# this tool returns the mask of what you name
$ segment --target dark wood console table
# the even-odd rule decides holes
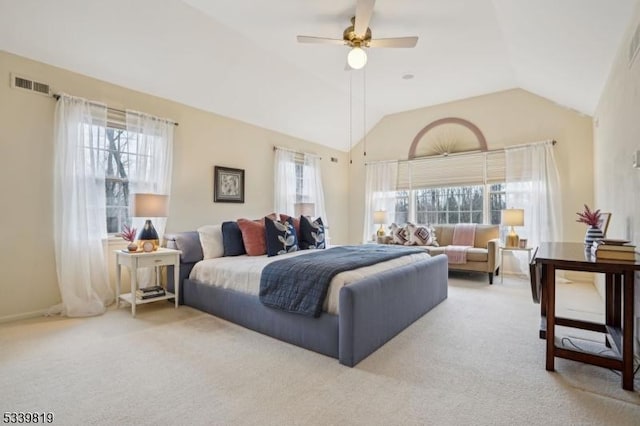
[[[535,280],[541,289],[540,305],[542,317],[539,337],[546,340],[546,369],[554,372],[554,358],[559,357],[622,371],[622,389],[633,390],[634,288],[634,272],[640,269],[640,261],[604,261],[595,259],[582,243],[542,243],[535,256],[534,263],[536,273],[532,277],[532,285]],[[555,270],[566,270],[604,273],[606,281],[605,324],[591,322],[559,317],[555,315]],[[614,355],[601,355],[572,350],[555,346],[555,325],[589,330],[606,334],[605,343],[614,351]]]

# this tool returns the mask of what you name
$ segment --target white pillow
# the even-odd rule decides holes
[[[221,225],[204,225],[197,229],[202,247],[204,259],[208,259],[222,257],[224,254],[223,238]]]

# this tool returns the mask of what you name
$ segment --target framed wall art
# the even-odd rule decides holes
[[[600,215],[600,219],[598,225],[599,229],[600,228],[606,238],[606,236],[608,228],[611,218],[611,213],[609,212],[601,212]]]
[[[214,166],[214,202],[223,202],[244,203],[245,181],[245,171],[242,169],[238,169],[218,166]]]

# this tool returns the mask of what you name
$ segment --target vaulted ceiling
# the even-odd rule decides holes
[[[0,49],[63,68],[345,151],[385,115],[511,88],[519,87],[586,114],[593,114],[636,0],[377,0],[370,25],[375,38],[419,35],[418,45],[412,49],[367,49],[369,60],[363,71],[345,71],[347,46],[300,44],[295,40],[298,34],[340,39],[355,11],[356,0],[307,1],[295,0],[248,1],[234,0],[19,0],[0,0]]]

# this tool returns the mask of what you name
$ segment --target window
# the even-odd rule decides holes
[[[410,205],[410,191],[399,191],[396,193],[395,216],[395,222],[400,223],[405,223],[409,221]]]
[[[312,154],[299,153],[285,149],[276,148],[275,152],[274,185],[274,207],[276,212],[293,216],[298,216],[302,214],[322,218],[326,223],[326,218],[324,206],[324,198],[320,170],[320,157]]]
[[[311,188],[310,181],[313,172],[310,167],[305,165],[303,161],[297,159],[295,164],[296,178],[296,203],[309,203],[314,201],[312,195],[313,189]]]
[[[483,186],[466,186],[464,187],[436,188],[415,190],[416,204],[416,221],[419,223],[482,223],[483,203]]]
[[[105,138],[98,137],[93,139],[94,147],[86,146],[87,150],[97,149],[98,153],[97,157],[104,168],[105,176],[105,195],[107,232],[111,234],[120,232],[124,224],[131,225],[131,219],[129,211],[129,204],[132,181],[132,177],[136,175],[136,168],[150,165],[149,156],[137,152],[136,145],[137,138],[130,138],[127,130],[109,125],[105,128],[94,126],[93,132],[96,136],[104,132]]]
[[[501,224],[501,210],[505,209],[507,208],[506,201],[506,184],[504,183],[490,185],[489,198],[489,214],[490,220],[487,222],[490,224]]]
[[[107,219],[107,233],[117,233],[122,229],[122,225],[131,223],[129,215],[129,205],[130,182],[129,182],[131,159],[135,154],[129,151],[129,142],[126,130],[107,127],[106,134],[106,144],[105,193]]]
[[[491,185],[477,185],[416,189],[409,191],[396,191],[396,200],[395,219],[397,223],[404,223],[410,220],[420,224],[430,223],[435,224],[478,223],[500,224],[500,211],[506,207],[504,184],[493,184]],[[485,204],[485,195],[489,196]]]
[[[506,207],[504,152],[488,152],[419,159],[408,162],[399,163],[396,198],[395,221],[400,224],[409,221],[417,223],[477,223],[500,224],[500,211]]]

